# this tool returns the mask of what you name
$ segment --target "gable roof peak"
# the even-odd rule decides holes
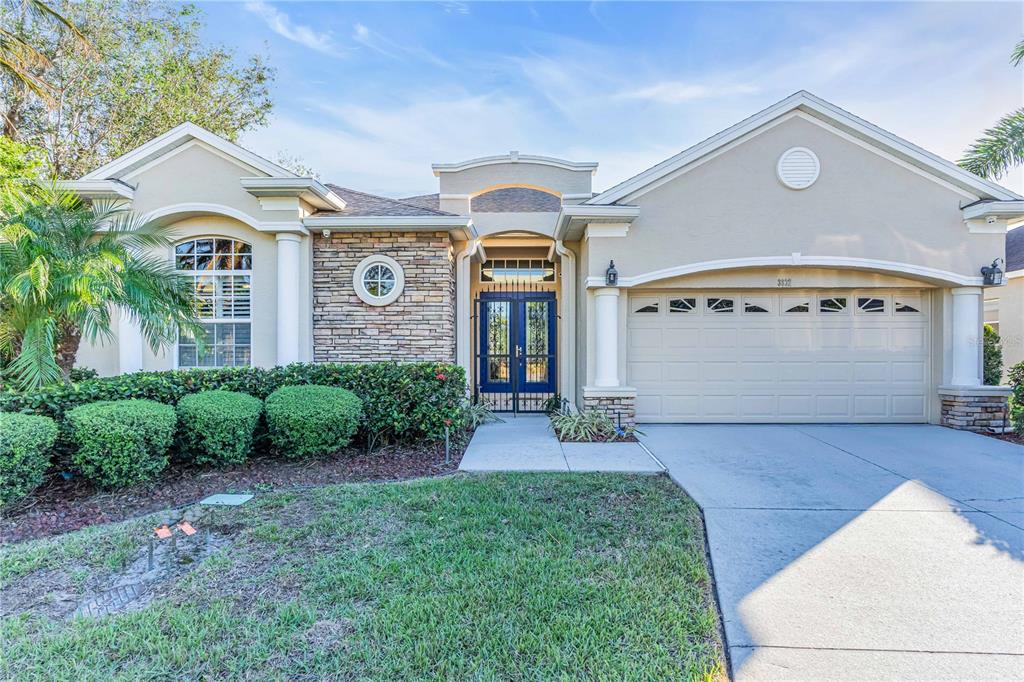
[[[270,177],[290,178],[299,177],[290,171],[190,121],[184,121],[147,142],[83,176],[80,180],[116,179],[148,163],[157,159],[194,140],[204,143],[225,155]]]
[[[942,158],[923,149],[805,90],[800,90],[755,114],[595,196],[583,203],[594,205],[612,204],[632,197],[669,175],[678,172],[727,145],[741,139],[777,119],[797,110],[814,117],[844,133],[876,147],[929,174],[980,197],[1006,201],[1020,200],[1024,198],[994,182],[979,177]]]

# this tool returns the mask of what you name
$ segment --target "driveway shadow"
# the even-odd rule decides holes
[[[858,654],[877,665],[882,677],[943,677],[972,663],[970,678],[998,678],[1009,670],[1024,673],[1024,541],[1022,500],[1024,493],[1024,448],[981,436],[927,426],[646,426],[645,442],[704,510],[718,593],[734,672],[737,678],[783,675],[787,661],[819,672],[824,658],[846,667]],[[830,678],[858,678],[851,668],[831,669]],[[822,658],[809,661],[807,652]]]

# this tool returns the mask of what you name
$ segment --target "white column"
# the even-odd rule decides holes
[[[958,386],[982,386],[982,359],[981,346],[982,332],[981,323],[982,289],[978,287],[963,287],[952,289],[952,373],[950,384]]]
[[[276,361],[279,366],[299,361],[299,339],[301,302],[300,298],[301,262],[301,236],[290,233],[278,233],[276,236],[277,244],[277,350]]]
[[[121,374],[136,372],[143,370],[143,361],[144,343],[140,326],[121,308],[118,312],[118,369]]]
[[[595,375],[594,386],[599,387],[619,387],[619,380],[617,375],[618,365],[618,306],[619,288],[606,287],[595,290]]]

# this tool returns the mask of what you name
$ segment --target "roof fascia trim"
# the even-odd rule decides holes
[[[290,177],[283,178],[273,177],[244,177],[239,180],[244,189],[255,196],[296,196],[321,209],[332,210],[343,210],[347,205],[340,196],[314,178]]]
[[[557,158],[537,155],[507,154],[475,158],[459,162],[445,163],[434,163],[431,167],[435,176],[439,176],[443,173],[450,173],[462,171],[477,167],[504,164],[529,163],[539,165],[544,165],[572,171],[587,171],[594,175],[598,167],[598,162],[575,162]]]
[[[105,179],[158,158],[191,139],[199,140],[219,151],[273,177],[296,177],[293,173],[229,141],[194,124],[187,122],[179,125],[83,176],[81,180]]]
[[[805,91],[800,91],[633,177],[601,193],[584,203],[590,205],[606,205],[635,194],[656,181],[708,155],[788,113],[798,109],[823,120],[839,130],[848,129],[866,140],[871,140],[897,154],[906,156],[918,167],[929,170],[935,175],[1001,200],[1018,200],[1024,198],[996,184],[976,176],[941,158],[936,156]]]
[[[90,199],[123,199],[132,200],[134,196],[134,188],[122,182],[115,180],[65,180],[57,182],[57,187],[62,190],[72,192],[83,198]]]

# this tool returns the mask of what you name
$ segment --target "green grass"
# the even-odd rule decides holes
[[[233,544],[210,557],[144,609],[101,619],[52,620],[25,613],[2,620],[0,677],[26,679],[355,679],[386,680],[715,679],[725,676],[699,514],[695,504],[665,478],[602,475],[504,474],[469,478],[460,476],[406,483],[333,486],[306,492],[266,495],[224,517],[235,528]],[[139,529],[122,523],[53,540],[3,548],[7,580],[31,580],[33,571],[80,570],[84,564],[108,571],[110,560],[80,548],[95,542],[118,548]]]

